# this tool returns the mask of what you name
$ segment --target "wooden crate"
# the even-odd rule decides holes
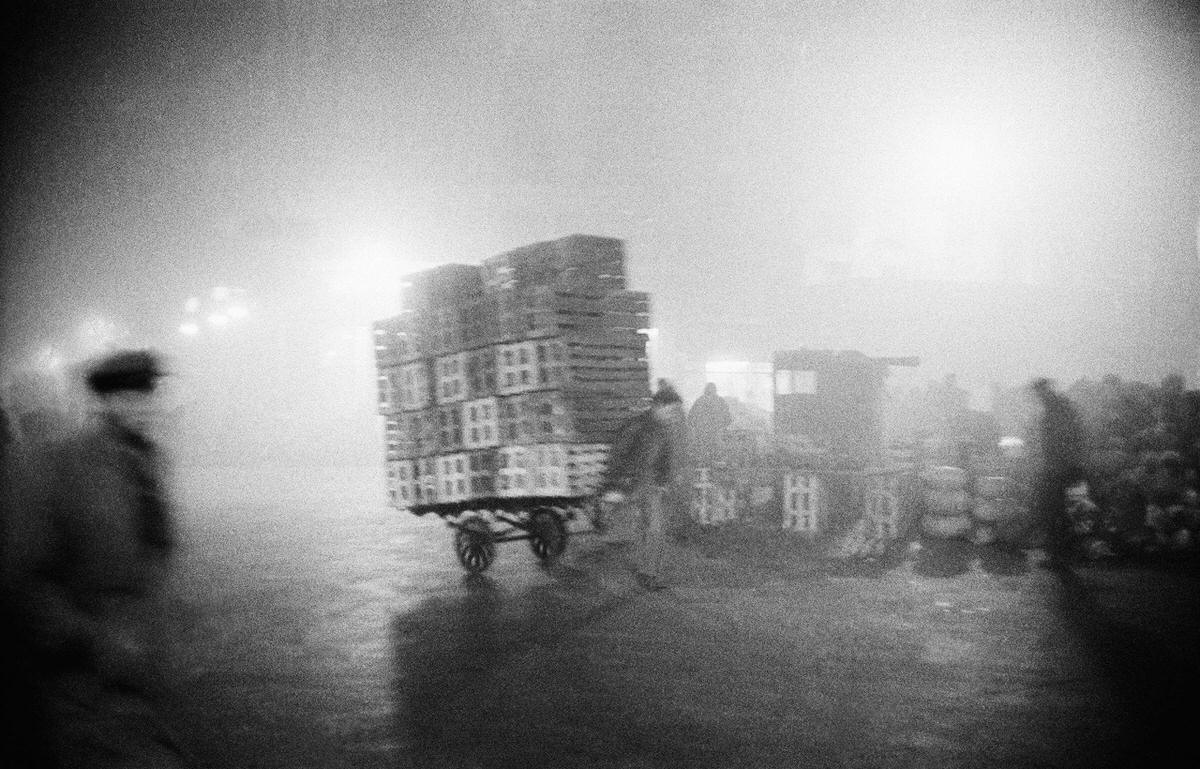
[[[445,502],[458,502],[465,501],[471,497],[470,484],[469,455],[465,452],[438,454],[435,464],[438,501]]]
[[[737,485],[736,481],[729,473],[715,468],[699,467],[693,469],[691,504],[692,518],[702,525],[718,525],[739,520]]]
[[[608,463],[609,448],[607,443],[576,443],[566,445],[566,471],[568,490],[571,495],[584,495],[597,493]]]
[[[399,407],[394,398],[389,368],[378,369],[378,373],[376,377],[377,393],[377,412],[384,415],[389,415],[399,411]]]
[[[433,404],[432,389],[432,381],[429,362],[424,359],[394,368],[389,374],[394,401],[402,411],[422,410]]]
[[[536,343],[531,341],[524,341],[496,345],[496,395],[510,395],[527,392],[535,389],[537,380]]]
[[[495,346],[490,345],[482,348],[466,351],[467,398],[474,399],[496,396],[497,392],[496,371],[497,355]]]
[[[480,449],[498,446],[500,442],[499,404],[496,396],[492,396],[468,401],[462,404],[463,443],[466,449]]]
[[[618,291],[626,288],[623,242],[617,239],[580,235],[572,235],[557,240],[531,244],[485,259],[483,263],[483,281],[488,288],[494,290],[508,288],[524,289],[541,286],[553,286],[558,288],[601,292]]]
[[[414,415],[397,414],[389,417],[385,420],[385,453],[387,461],[412,459],[419,455],[419,433],[414,433],[407,424],[411,416],[421,417]]]
[[[479,265],[447,264],[405,276],[401,284],[401,306],[407,310],[420,312],[436,308],[460,306],[484,293],[484,274]]]
[[[460,352],[440,356],[434,359],[434,393],[435,401],[439,404],[460,402],[469,398],[468,373],[467,369],[468,359],[468,353]]]
[[[415,411],[397,414],[388,420],[385,430],[390,455],[393,451],[398,459],[412,459],[437,453],[439,446],[436,421],[432,411]]]
[[[805,534],[818,534],[824,530],[828,517],[824,484],[820,475],[788,470],[782,474],[782,497],[783,519],[782,525],[784,530]]]
[[[484,449],[467,452],[468,460],[468,469],[470,493],[473,498],[484,498],[496,496],[496,475],[498,467],[498,449]]]
[[[414,460],[415,476],[413,486],[415,502],[425,504],[439,502],[436,457],[428,456]]]
[[[398,509],[406,509],[412,506],[416,500],[416,462],[412,460],[396,460],[387,462],[387,480],[386,485],[389,505]]]
[[[464,436],[462,407],[458,403],[434,407],[431,411],[436,421],[437,439],[437,453],[460,452],[466,448]]]

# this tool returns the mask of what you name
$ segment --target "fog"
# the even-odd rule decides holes
[[[950,372],[973,389],[1043,373],[1063,379],[1110,374],[1154,380],[1174,371],[1200,379],[1200,14],[1189,4],[1164,2],[560,2],[445,2],[41,4],[14,14],[4,56],[2,360],[9,401],[36,396],[12,384],[33,371],[54,378],[105,345],[149,345],[166,352],[175,373],[170,386],[180,450],[194,461],[364,464],[381,458],[369,323],[397,310],[399,275],[446,262],[472,262],[532,242],[579,232],[625,239],[631,287],[650,292],[657,329],[653,371],[680,381],[686,399],[698,396],[708,359],[768,360],[772,349],[827,346],[922,358],[921,378]]]

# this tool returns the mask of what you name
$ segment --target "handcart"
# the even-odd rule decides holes
[[[569,536],[568,522],[586,519],[594,531],[603,532],[606,525],[605,505],[597,496],[553,497],[529,497],[472,499],[466,502],[415,504],[410,510],[417,515],[434,514],[440,517],[454,530],[453,539],[455,552],[461,565],[472,574],[483,573],[496,558],[496,545],[503,542],[528,541],[531,551],[546,566],[552,565],[565,551]]]

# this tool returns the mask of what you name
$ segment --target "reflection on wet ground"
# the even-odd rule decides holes
[[[635,587],[620,547],[583,534],[574,538],[563,563],[545,571],[519,542],[503,546],[487,577],[465,578],[455,561],[444,525],[373,506],[296,501],[287,505],[192,505],[179,599],[182,731],[205,767],[573,767],[724,766],[1128,766],[1137,755],[1197,754],[1190,732],[1174,729],[1168,697],[1194,698],[1197,688],[1196,572],[1087,567],[1063,581],[1025,553],[950,546],[802,571],[757,569],[675,548],[671,589],[649,594]]]

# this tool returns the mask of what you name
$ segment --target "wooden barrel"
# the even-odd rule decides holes
[[[967,485],[968,475],[965,469],[958,467],[943,465],[928,468],[921,472],[921,480],[927,488],[941,490],[954,490],[965,489]]]
[[[1009,499],[985,499],[977,498],[974,502],[972,513],[973,517],[979,522],[994,523],[1008,519],[1015,514],[1016,503]]]
[[[965,489],[926,489],[924,495],[927,512],[932,515],[939,516],[956,516],[969,513],[971,509],[971,498]]]
[[[983,546],[989,545],[995,542],[997,538],[997,532],[994,525],[987,523],[976,523],[971,531],[970,538],[971,542],[976,545]]]
[[[975,482],[975,493],[977,497],[988,499],[999,499],[1010,495],[1012,491],[1012,480],[1006,476],[994,475],[978,477]]]
[[[920,526],[923,533],[931,537],[939,539],[948,539],[961,537],[971,532],[974,523],[970,516],[966,515],[950,516],[938,516],[926,514],[920,520]]]

